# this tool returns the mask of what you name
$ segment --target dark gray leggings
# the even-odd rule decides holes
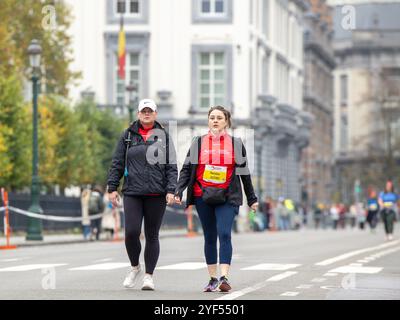
[[[124,196],[125,228],[125,245],[132,266],[137,266],[139,263],[139,258],[141,250],[141,246],[140,237],[143,218],[144,218],[145,247],[144,256],[146,273],[152,274],[156,266],[159,256],[160,251],[159,238],[159,233],[166,206],[166,200],[164,195],[160,196]]]
[[[382,218],[384,223],[385,229],[386,234],[391,234],[393,233],[395,218],[396,220],[396,215],[393,209],[383,209],[381,212]]]

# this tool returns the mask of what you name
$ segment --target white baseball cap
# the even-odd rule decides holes
[[[143,99],[139,102],[138,109],[139,113],[141,111],[145,108],[149,108],[153,110],[153,111],[157,111],[157,106],[155,102],[153,100],[149,99]]]

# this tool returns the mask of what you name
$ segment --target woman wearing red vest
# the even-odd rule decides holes
[[[205,240],[204,251],[210,279],[203,291],[208,292],[217,291],[228,292],[231,288],[228,278],[228,274],[231,262],[232,254],[231,232],[234,219],[239,211],[239,207],[242,203],[241,179],[246,193],[248,204],[253,210],[257,210],[258,201],[254,191],[249,170],[247,164],[246,151],[241,140],[230,136],[225,130],[231,126],[231,113],[222,106],[215,106],[208,111],[208,124],[210,129],[208,134],[194,139],[181,170],[179,179],[175,194],[175,201],[180,204],[184,190],[188,187],[186,206],[195,204],[202,226]],[[218,261],[217,244],[219,238],[219,260],[221,276],[217,279],[217,265]]]

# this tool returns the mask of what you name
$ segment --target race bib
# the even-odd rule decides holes
[[[203,180],[209,182],[219,184],[225,183],[227,179],[227,167],[225,166],[220,166],[206,165],[205,168],[203,176]]]
[[[370,204],[369,207],[370,210],[377,210],[377,204]]]
[[[384,202],[384,206],[388,208],[391,207],[392,207],[393,203],[391,202]]]

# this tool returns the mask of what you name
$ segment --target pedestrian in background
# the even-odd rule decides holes
[[[133,122],[123,133],[118,143],[114,153],[108,177],[108,187],[109,197],[115,207],[118,207],[119,197],[118,190],[120,179],[124,176],[122,192],[124,196],[123,200],[125,219],[125,245],[131,266],[123,283],[124,288],[133,288],[142,270],[139,261],[141,250],[140,234],[143,220],[144,220],[145,250],[144,249],[145,274],[143,281],[142,290],[155,290],[153,275],[160,253],[159,232],[167,204],[173,204],[177,178],[176,154],[171,138],[162,125],[156,121],[157,115],[157,106],[153,100],[145,99],[139,102],[137,114],[138,120]]]
[[[91,229],[91,224],[89,216],[89,201],[91,190],[87,188],[84,188],[81,194],[81,201],[82,227],[83,236],[85,240],[89,240],[90,239]]]
[[[90,193],[89,200],[89,215],[92,216],[97,215],[103,213],[105,206],[105,205],[103,197],[102,187],[99,185],[95,185],[92,189]],[[100,239],[101,229],[101,223],[102,217],[98,218],[91,219],[91,240],[98,240]]]
[[[350,224],[350,225],[353,230],[356,226],[357,214],[357,204],[355,203],[350,206],[349,214]]]
[[[397,208],[398,196],[395,192],[393,184],[391,180],[387,180],[385,188],[380,194],[379,197],[379,204],[381,208],[381,213],[382,219],[384,223],[386,236],[385,239],[389,241],[393,240],[393,235],[394,223],[396,219],[396,212]]]
[[[339,217],[339,209],[337,205],[336,204],[332,204],[330,210],[330,217],[332,222],[332,226],[334,230],[336,230],[338,225]]]
[[[104,197],[105,205],[106,203],[105,208],[101,223],[102,230],[106,233],[108,239],[111,240],[114,238],[114,233],[119,231],[120,227],[120,217],[118,208],[113,206],[112,202],[109,198],[108,194],[105,194]]]
[[[346,206],[342,203],[340,203],[339,206],[339,219],[338,224],[341,229],[345,229],[346,225],[346,218],[347,210]]]
[[[276,209],[276,215],[278,219],[279,230],[289,230],[290,228],[290,219],[288,210],[286,206],[285,205],[285,200],[283,197],[279,197]]]
[[[231,231],[234,218],[239,213],[239,208],[242,204],[242,194],[241,179],[247,197],[248,205],[252,210],[257,211],[258,203],[253,187],[247,161],[246,151],[241,139],[232,137],[226,131],[231,125],[231,113],[222,106],[211,107],[208,113],[208,122],[209,130],[208,134],[194,139],[188,152],[180,174],[175,196],[175,202],[181,203],[183,192],[187,187],[187,197],[186,206],[194,204],[198,213],[203,230],[204,238],[204,252],[210,278],[209,282],[203,292],[210,292],[218,290],[228,292],[231,288],[228,278],[232,255]],[[217,278],[218,257],[217,242],[219,237],[219,253],[220,279]]]
[[[314,207],[314,221],[315,229],[319,229],[320,224],[322,219],[323,213],[323,204],[319,203],[317,203]]]
[[[268,196],[265,196],[265,199],[261,207],[262,213],[264,214],[265,220],[265,227],[268,231],[269,230],[272,213],[272,208],[273,204],[272,202],[272,198]]]
[[[378,220],[379,205],[378,200],[377,194],[375,190],[371,189],[369,192],[369,196],[367,200],[367,207],[368,211],[367,216],[367,221],[370,227],[371,232],[375,234],[375,230]]]
[[[357,221],[360,229],[363,230],[365,225],[366,219],[366,211],[362,202],[358,202],[356,206],[357,212]]]

